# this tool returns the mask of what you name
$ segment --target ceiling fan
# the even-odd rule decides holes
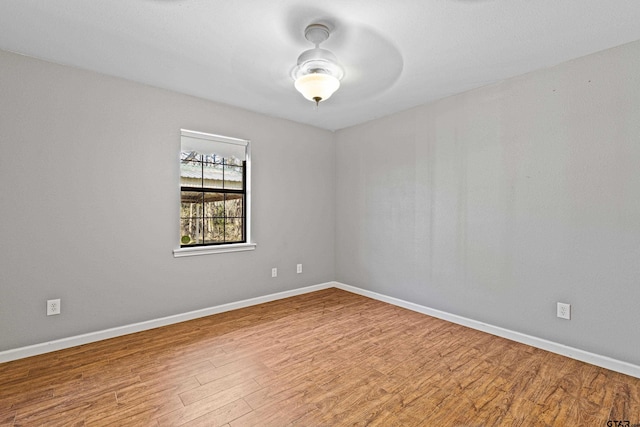
[[[301,35],[315,46],[300,53],[289,77],[293,80],[295,89],[302,94],[304,98],[313,102],[318,106],[320,102],[326,101],[338,91],[339,97],[329,103],[337,106],[346,102],[353,104],[369,100],[394,85],[400,76],[404,67],[404,61],[398,47],[379,30],[353,20],[340,20],[333,18],[325,11],[305,9],[291,14],[286,25],[290,30],[289,35],[290,39],[300,41],[300,22],[308,22]],[[289,79],[287,85],[292,84]]]
[[[325,110],[336,111],[346,105],[355,107],[371,101],[391,87],[397,82],[403,70],[404,60],[396,44],[391,41],[379,30],[351,20],[339,20],[332,18],[325,11],[303,9],[293,11],[280,21],[262,21],[255,31],[265,37],[247,36],[248,42],[241,44],[242,48],[234,49],[231,59],[232,72],[230,73],[253,98],[255,104],[263,104],[265,109],[282,107],[283,103],[295,108],[311,100],[314,106],[323,103]],[[300,95],[299,90],[310,85],[314,90]]]
[[[292,70],[292,76],[295,81],[294,86],[305,98],[316,103],[316,107],[322,101],[327,100],[340,86],[340,81],[344,76],[344,70],[333,53],[326,49],[321,48],[320,44],[328,39],[330,35],[330,31],[327,26],[319,23],[315,23],[306,27],[304,34],[306,39],[315,45],[315,47],[302,52],[298,58],[296,67]]]

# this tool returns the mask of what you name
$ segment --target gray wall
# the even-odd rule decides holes
[[[336,280],[341,282],[640,365],[640,147],[640,41],[477,90],[338,132],[336,140]],[[556,301],[572,303],[573,317],[569,322],[555,317]]]
[[[334,280],[334,135],[329,132],[110,77],[0,51],[0,283],[0,351],[151,319]],[[253,239],[258,245],[255,251],[174,259],[172,252],[178,241],[178,161],[180,127],[252,140],[253,160]],[[45,315],[46,299],[61,298],[62,315],[49,317]],[[304,274],[295,274],[296,263],[304,263]],[[271,267],[279,267],[279,278],[271,279]]]

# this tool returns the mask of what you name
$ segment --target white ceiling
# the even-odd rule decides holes
[[[0,0],[0,48],[60,63],[96,71],[331,130],[336,130],[472,89],[632,41],[640,40],[640,0],[317,0],[18,0]],[[333,29],[331,36],[322,46],[333,51],[346,70],[341,89],[317,109],[294,90],[290,73],[299,54],[312,46],[303,36],[305,26],[315,22],[328,23]]]

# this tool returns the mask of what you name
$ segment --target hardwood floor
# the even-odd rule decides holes
[[[330,289],[12,362],[0,364],[0,426],[138,426],[330,426],[353,425],[398,426],[606,426],[609,420],[629,421],[629,426],[640,422],[640,380],[340,290]]]

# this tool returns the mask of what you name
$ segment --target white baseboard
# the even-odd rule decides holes
[[[335,281],[321,284],[244,300],[170,316],[89,333],[38,344],[7,350],[0,352],[0,363],[6,362],[55,351],[142,331],[229,311],[316,291],[329,288],[335,287]]]
[[[327,282],[320,284],[268,295],[161,318],[66,338],[0,352],[0,363],[6,362],[46,353],[151,329],[268,302],[329,288],[333,287],[364,296],[434,317],[508,339],[618,372],[635,377],[640,379],[640,366],[601,355],[596,354],[525,334],[481,322],[399,299],[337,282]]]
[[[640,366],[601,355],[596,354],[543,339],[474,320],[399,299],[334,281],[334,287],[357,294],[434,317],[484,332],[565,356],[577,360],[635,377],[640,379]]]

